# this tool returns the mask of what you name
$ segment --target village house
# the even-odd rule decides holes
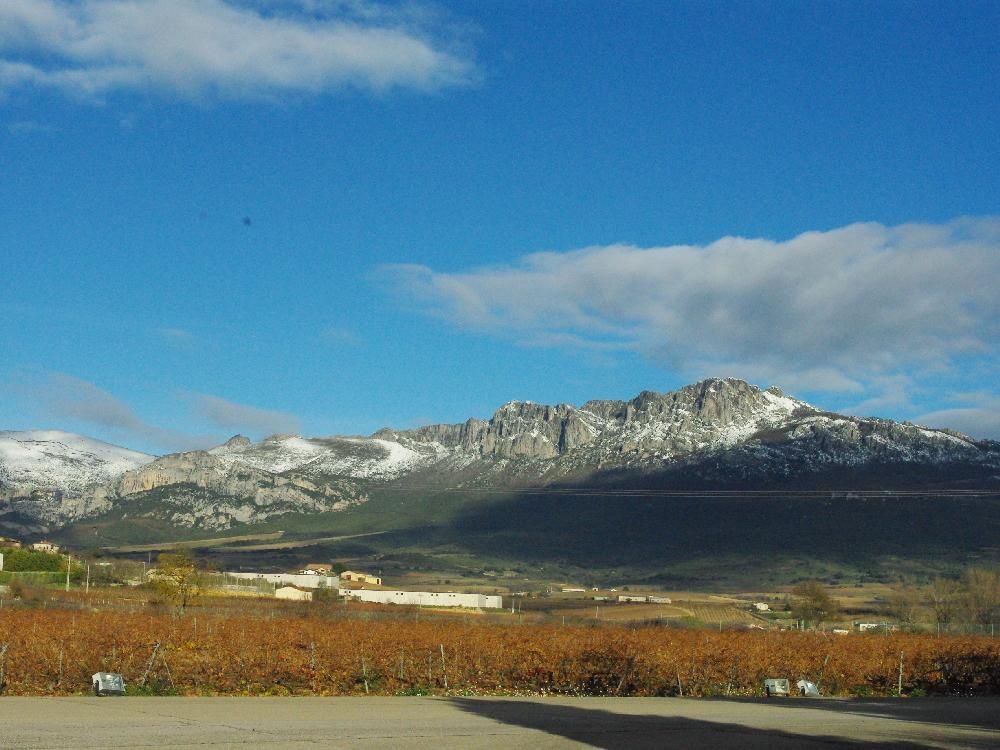
[[[59,550],[59,546],[45,540],[33,543],[30,545],[30,549],[34,551],[40,552],[57,553]]]
[[[304,568],[300,570],[300,574],[311,575],[323,575],[327,576],[331,575],[333,569],[331,564],[319,563],[308,563]]]
[[[19,548],[22,546],[20,541],[15,539],[0,536],[0,547],[5,548],[9,548],[14,549]]]

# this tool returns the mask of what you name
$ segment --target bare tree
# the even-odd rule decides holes
[[[955,620],[959,606],[961,589],[958,581],[953,579],[936,577],[924,591],[924,600],[933,613],[934,621],[938,626],[947,626]]]
[[[920,593],[911,587],[904,587],[893,591],[889,598],[888,611],[901,625],[908,626],[916,622],[916,617],[920,602]]]
[[[977,567],[966,569],[961,578],[962,595],[964,613],[970,622],[985,625],[995,622],[1000,611],[1000,575],[995,571],[990,569]]]
[[[792,591],[794,598],[792,604],[792,614],[798,619],[803,620],[806,624],[814,626],[829,619],[839,611],[839,603],[831,597],[824,586],[815,580],[797,584]]]
[[[183,610],[200,592],[201,577],[198,571],[195,559],[188,550],[182,550],[177,552],[161,554],[158,559],[158,566],[152,578],[156,590],[168,601]]]

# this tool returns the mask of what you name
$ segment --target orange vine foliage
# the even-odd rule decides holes
[[[429,693],[611,695],[760,695],[764,678],[779,677],[817,681],[825,694],[890,694],[896,692],[902,652],[903,693],[979,694],[1000,693],[1000,641],[984,637],[941,637],[901,634],[832,636],[820,633],[741,631],[725,632],[603,626],[515,625],[448,621],[428,622],[330,621],[312,617],[277,618],[147,615],[92,611],[25,610],[0,610],[0,676],[0,690],[7,695],[63,695],[85,692],[95,671],[121,672],[132,691],[219,695],[333,695]]]

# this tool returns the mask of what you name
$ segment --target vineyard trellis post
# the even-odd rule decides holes
[[[310,677],[311,689],[314,694],[316,691],[316,679],[317,671],[316,648],[315,641],[312,641],[310,645],[311,652],[310,657]]]
[[[445,650],[442,642],[440,645],[441,660],[442,664],[443,680],[445,690],[448,690],[448,683],[447,670],[445,656]]]
[[[816,685],[817,692],[821,687],[823,680],[825,672],[825,668],[830,658],[830,654],[827,654],[820,669],[819,674]]]
[[[145,686],[147,678],[151,670],[157,653],[160,647],[160,642],[156,641],[152,653],[140,682],[141,685]]]
[[[6,656],[8,648],[8,643],[0,644],[0,693],[3,692],[5,685],[5,668]]]
[[[154,665],[157,655],[160,655],[160,660],[166,670],[168,679],[172,687],[174,686],[171,672],[164,656],[160,653],[161,641],[156,641],[150,658],[145,671],[140,681],[140,685],[145,686],[149,675]]]
[[[904,654],[902,650],[900,653],[898,680],[897,697],[902,697],[903,664]]]

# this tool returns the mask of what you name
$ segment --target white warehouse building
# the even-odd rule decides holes
[[[271,573],[241,572],[225,572],[224,577],[241,580],[266,581],[277,586],[290,585],[308,589],[326,588],[331,589],[339,589],[340,578],[333,575],[329,576],[313,574]]]
[[[418,606],[456,607],[486,609],[502,609],[502,597],[497,595],[467,594],[448,592],[434,592],[350,589],[341,589],[341,595],[361,601],[377,603]]]

